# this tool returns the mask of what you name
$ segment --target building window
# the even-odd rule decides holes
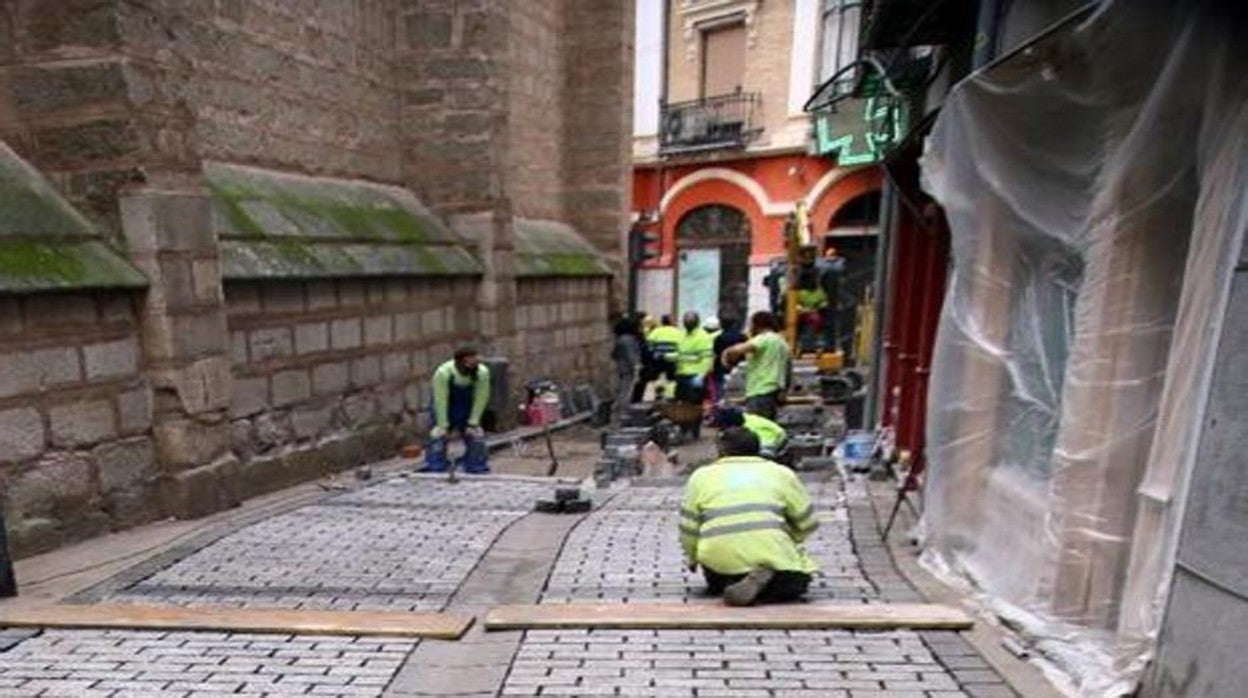
[[[823,5],[819,83],[824,82],[858,58],[858,44],[862,4],[861,0],[825,0]]]
[[[703,59],[701,75],[701,92],[700,97],[705,98],[736,93],[742,90],[745,66],[746,31],[743,23],[707,29],[702,33],[703,49],[702,53]]]

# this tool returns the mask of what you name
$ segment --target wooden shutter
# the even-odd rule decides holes
[[[745,64],[746,33],[744,25],[738,24],[704,32],[701,97],[705,98],[737,92],[742,87]]]

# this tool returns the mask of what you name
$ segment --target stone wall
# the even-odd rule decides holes
[[[394,182],[400,178],[399,96],[394,65],[393,0],[330,1],[295,3],[266,0],[183,2],[177,0],[88,2],[69,0],[57,2],[8,2],[0,4],[0,138],[41,169],[75,205],[110,230],[118,230],[118,193],[160,171],[196,172],[205,158]]]
[[[517,270],[514,232],[525,218],[578,227],[600,252],[616,253],[626,224],[628,119],[631,2],[565,0],[502,3],[473,0],[60,0],[53,2],[0,2],[0,138],[41,173],[97,233],[92,245],[108,243],[142,292],[92,291],[93,295],[0,295],[0,353],[57,352],[75,368],[49,379],[24,358],[0,367],[0,383],[19,387],[0,398],[0,440],[16,457],[0,456],[8,520],[23,553],[163,516],[195,517],[236,505],[241,498],[391,453],[399,440],[420,429],[428,371],[466,339],[511,360],[513,387],[542,375],[569,384],[596,382],[609,365],[607,314],[612,297],[604,266],[587,267],[581,250],[526,248],[521,255],[541,272]],[[293,202],[280,191],[241,192],[209,176],[239,164],[284,175],[314,175],[319,187],[398,201],[410,196],[444,234],[449,223],[468,239],[461,245],[433,236],[433,227],[400,225],[389,208],[358,216],[342,198]],[[115,346],[132,348],[134,368],[108,378],[91,372]],[[91,323],[68,310],[46,318],[40,307],[81,297],[95,304]],[[249,257],[264,249],[296,255],[300,263],[265,277],[269,260]],[[330,219],[362,236],[324,239]],[[323,264],[330,247],[347,270]],[[122,322],[114,298],[125,298],[129,315]],[[51,231],[22,229],[15,241]],[[376,269],[405,255],[401,268]],[[404,196],[367,189],[402,187]],[[37,417],[43,437],[29,435]],[[325,244],[302,245],[301,234]]]
[[[152,393],[145,375],[136,319],[137,294],[120,292],[0,296],[0,485],[14,550],[19,555],[51,549],[62,543],[149,521],[161,513],[155,489],[158,472],[152,438]]]
[[[459,344],[475,337],[474,314],[455,310],[472,304],[477,284],[470,276],[458,279],[331,280],[311,282],[227,282],[225,292],[234,381],[230,407],[231,449],[241,464],[242,496],[253,495],[363,462],[393,456],[399,443],[427,427],[422,412],[429,402],[428,376]]]
[[[523,376],[523,382],[545,378],[557,379],[566,386],[586,383],[595,386],[600,398],[607,399],[613,372],[610,368],[611,334],[607,320],[610,278],[587,278],[538,277],[521,279],[517,284],[517,305],[515,311],[518,350],[513,358],[513,376]],[[513,384],[513,395],[524,386]]]

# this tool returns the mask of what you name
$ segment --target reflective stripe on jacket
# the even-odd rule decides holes
[[[704,330],[699,327],[683,336],[678,344],[676,373],[680,376],[705,376],[710,372],[713,365],[713,338]]]
[[[652,354],[660,360],[675,360],[677,351],[678,345],[683,336],[683,330],[674,326],[666,325],[661,325],[648,332],[646,339]]]
[[[753,433],[758,437],[761,447],[765,449],[777,447],[785,442],[787,438],[787,433],[785,429],[775,422],[762,416],[749,413],[745,413],[743,427]]]
[[[809,573],[817,571],[819,566],[800,545],[818,525],[810,498],[800,479],[789,469],[759,457],[727,457],[696,471],[688,481],[681,511],[680,539],[686,558],[720,574],[741,574],[760,567]]]

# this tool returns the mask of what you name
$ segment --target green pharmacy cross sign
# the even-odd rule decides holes
[[[883,160],[891,149],[902,141],[906,133],[906,111],[903,99],[887,94],[861,98],[847,98],[815,112],[817,154],[824,155],[836,154],[838,165],[845,166],[877,163]]]
[[[819,86],[804,106],[804,110],[812,114],[816,128],[816,150],[819,155],[835,155],[840,166],[879,163],[907,136],[910,101],[906,93],[902,92],[890,77],[887,69],[874,58],[865,56],[842,68]],[[927,74],[927,58],[905,66],[898,80],[901,85],[911,85],[911,71],[921,78]]]

